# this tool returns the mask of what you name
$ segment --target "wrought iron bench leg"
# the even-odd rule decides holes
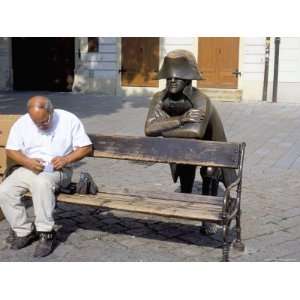
[[[224,262],[228,262],[229,260],[229,250],[228,233],[229,226],[228,224],[224,224],[223,227],[223,250],[222,248],[223,254],[222,261]]]
[[[241,211],[240,209],[236,216],[236,233],[237,235],[236,240],[233,241],[233,248],[239,251],[243,252],[245,250],[245,246],[241,239],[241,220],[240,222],[241,216]]]

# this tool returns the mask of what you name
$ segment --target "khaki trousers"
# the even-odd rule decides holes
[[[27,215],[25,206],[21,201],[22,196],[29,191],[31,192],[35,216],[35,224],[37,231],[49,232],[49,231],[53,230],[54,224],[53,213],[55,206],[55,190],[60,186],[66,187],[71,182],[72,172],[71,168],[64,168],[63,171],[57,171],[50,173],[42,172],[37,174],[30,170],[22,167],[20,167],[4,180],[0,185],[0,205],[4,215],[17,236],[26,236],[32,231],[33,227],[32,223],[27,220]]]

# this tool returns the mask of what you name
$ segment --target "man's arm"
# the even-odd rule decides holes
[[[36,173],[43,171],[44,167],[41,160],[32,158],[29,158],[21,152],[22,151],[16,150],[6,149],[6,152],[7,156],[18,164],[21,165],[26,168],[31,170]]]
[[[22,129],[24,128],[23,117],[21,117],[13,124],[10,130],[8,138],[6,145],[6,155],[11,159],[17,164],[22,166],[33,171],[33,172],[37,173],[41,172],[44,168],[41,160],[37,158],[30,158],[25,155],[21,150],[23,147],[23,133]]]
[[[86,156],[88,156],[92,151],[93,150],[92,145],[87,145],[89,146],[79,147],[75,150],[69,154],[65,156],[59,157],[59,156],[52,159],[51,163],[53,164],[55,170],[59,170],[61,169],[68,164],[75,162],[80,160]]]

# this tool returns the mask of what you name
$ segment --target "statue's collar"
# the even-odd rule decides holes
[[[190,84],[186,86],[183,91],[183,94],[190,100],[192,99],[193,89],[192,84]]]

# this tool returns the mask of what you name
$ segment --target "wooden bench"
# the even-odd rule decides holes
[[[72,195],[62,194],[58,195],[58,201],[67,203],[87,205],[105,208],[176,218],[214,222],[222,226],[223,232],[223,261],[229,261],[229,251],[231,242],[228,233],[232,220],[236,221],[235,231],[237,236],[232,246],[240,250],[245,249],[241,240],[240,208],[241,198],[243,164],[245,143],[216,142],[186,139],[149,137],[90,135],[94,146],[93,157],[147,162],[187,164],[199,166],[208,166],[229,168],[237,170],[237,180],[226,189],[224,196],[206,196],[202,195],[152,191],[138,192],[127,192],[116,189],[108,190],[103,189],[96,195]]]

